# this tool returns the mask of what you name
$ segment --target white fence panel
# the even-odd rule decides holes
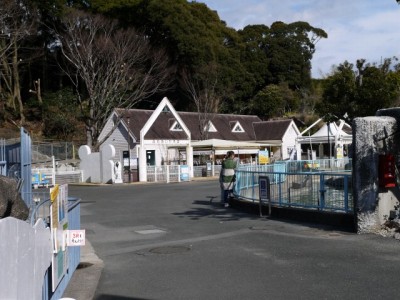
[[[39,220],[33,228],[26,222],[10,217],[0,220],[0,234],[1,238],[0,249],[1,264],[0,273],[0,299],[13,299],[18,300],[35,299],[42,299],[42,289],[43,281],[46,271],[50,265],[52,255],[51,236],[49,228],[45,228],[43,221]]]
[[[173,182],[180,182],[185,179],[181,179],[181,166],[179,165],[166,165],[162,166],[147,166],[147,181],[150,182],[164,182],[168,183]]]

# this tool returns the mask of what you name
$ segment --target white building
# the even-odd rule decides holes
[[[293,120],[283,120],[263,122],[259,117],[252,115],[211,114],[205,120],[206,115],[192,112],[177,112],[168,99],[164,98],[155,110],[123,109],[115,109],[98,137],[101,143],[100,150],[109,145],[115,146],[115,161],[119,161],[122,165],[133,173],[134,180],[147,181],[146,171],[148,166],[156,166],[176,164],[185,164],[189,166],[189,173],[193,178],[193,157],[205,156],[214,163],[225,154],[227,150],[235,149],[241,160],[248,160],[255,159],[259,151],[267,148],[274,153],[274,159],[288,159],[291,151],[295,146],[296,137],[300,134]],[[207,142],[199,143],[206,140],[224,140],[226,146],[219,147],[217,152],[213,147],[211,142],[209,147],[204,147]]]

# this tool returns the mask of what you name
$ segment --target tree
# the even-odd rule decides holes
[[[251,75],[254,81],[254,85],[253,89],[258,90],[262,89],[267,83],[271,81],[272,75],[269,69],[269,62],[266,51],[269,46],[270,29],[265,25],[249,25],[238,32],[241,38],[241,42],[243,46],[241,53],[241,60],[248,74]]]
[[[37,12],[34,7],[28,6],[29,2],[14,0],[3,0],[0,10],[0,102],[3,102],[7,108],[14,112],[19,116],[20,124],[25,124],[24,106],[21,94],[21,65],[26,62],[21,58],[23,52],[29,52],[28,48],[24,47],[29,39],[37,34]]]
[[[136,104],[148,98],[157,92],[168,89],[169,81],[169,74],[168,61],[163,51],[156,51],[151,48],[146,37],[131,28],[123,29],[118,27],[116,22],[99,15],[94,15],[75,10],[73,10],[62,19],[66,30],[60,34],[61,50],[66,62],[62,67],[74,86],[85,123],[87,144],[95,149],[103,142],[97,140],[99,134],[112,110],[117,107],[122,108],[131,108]]]
[[[284,109],[284,100],[281,91],[280,86],[272,84],[267,86],[256,94],[252,101],[252,108],[255,113],[264,119],[268,119],[275,116],[282,116]]]
[[[198,114],[198,121],[200,136],[202,140],[208,139],[209,125],[216,113],[218,113],[221,102],[221,97],[216,90],[218,81],[218,71],[216,65],[212,66],[209,66],[198,72],[197,76],[186,73],[183,74],[183,85],[186,89],[187,92],[193,100]]]
[[[43,121],[46,129],[45,131],[46,137],[64,140],[67,140],[75,138],[79,127],[79,120],[78,122],[80,111],[76,104],[74,92],[71,88],[64,88],[52,93],[47,93],[43,109]]]
[[[377,65],[365,64],[367,65],[361,64],[359,70],[359,77],[362,76],[362,80],[359,80],[357,87],[358,109],[358,114],[363,116],[374,115],[378,109],[391,107],[395,102],[399,94],[400,82],[398,76],[396,77],[394,72],[389,68],[393,61],[390,59],[385,59],[381,65]]]
[[[352,118],[355,116],[357,108],[356,91],[356,75],[354,69],[354,65],[346,61],[343,64],[339,65],[334,73],[325,80],[324,87],[324,91],[322,96],[322,100],[316,107],[317,112],[321,115],[325,115],[329,113],[332,113],[340,117],[346,114]]]
[[[375,115],[378,109],[390,107],[398,102],[400,88],[400,78],[398,69],[398,65],[392,66],[393,59],[385,59],[381,65],[368,64],[363,58],[356,61],[356,67],[352,64],[346,61],[338,66],[331,75],[326,78],[322,102],[316,108],[320,115],[324,115],[330,113],[334,115],[338,118],[342,118],[346,114],[349,121],[355,117],[359,117]]]
[[[241,62],[246,69],[247,91],[247,97],[254,97],[252,102],[253,106],[249,107],[251,112],[257,112],[254,110],[259,104],[254,103],[260,99],[258,93],[264,93],[267,86],[276,85],[281,90],[282,94],[285,98],[285,107],[279,110],[281,115],[293,112],[300,107],[300,96],[305,104],[301,105],[304,109],[306,100],[311,91],[312,87],[311,82],[311,60],[315,50],[315,44],[322,38],[326,38],[327,34],[321,29],[313,27],[305,22],[298,22],[287,24],[280,22],[274,22],[270,28],[265,25],[250,25],[239,31],[241,39]],[[246,95],[241,102],[246,103]]]
[[[192,78],[199,78],[202,74],[198,72],[210,65],[218,65],[218,79],[216,91],[222,91],[226,86],[233,87],[239,84],[247,75],[241,70],[240,53],[237,47],[238,37],[237,33],[233,28],[228,28],[215,11],[209,9],[205,4],[194,1],[180,0],[142,0],[113,2],[102,0],[97,0],[93,5],[94,10],[119,19],[124,26],[133,26],[144,32],[154,47],[163,47],[167,52],[172,64],[176,65],[175,84],[175,89],[170,91],[170,98],[178,99],[174,105],[179,108],[187,110],[194,110],[192,99],[189,99],[181,78],[188,75]],[[226,103],[228,98],[233,99],[232,95],[223,95],[222,103]]]
[[[272,75],[272,83],[277,84],[283,82],[287,82],[291,88],[296,88],[309,87],[311,83],[311,60],[315,51],[315,44],[322,38],[327,38],[326,32],[319,28],[313,27],[306,22],[296,22],[288,24],[281,22],[276,22],[271,25],[267,47],[265,49],[267,57],[269,61],[269,71]]]

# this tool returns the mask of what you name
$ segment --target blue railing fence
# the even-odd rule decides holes
[[[276,161],[272,164],[259,165],[253,164],[240,164],[238,167],[239,170],[255,171],[264,172],[292,172],[296,173],[311,172],[319,171],[332,172],[352,172],[352,159],[348,158],[341,159],[337,159],[331,158],[333,159],[302,160],[292,160]]]
[[[238,168],[236,172],[236,181],[234,191],[235,196],[241,200],[259,203],[259,176],[268,176],[270,184],[270,200],[272,205],[278,207],[288,207],[309,209],[321,211],[353,213],[353,204],[351,172],[345,171],[341,172],[327,171],[302,171],[298,172],[280,171],[274,171],[274,167],[271,166],[264,168],[269,170],[262,171],[248,170],[250,168]]]

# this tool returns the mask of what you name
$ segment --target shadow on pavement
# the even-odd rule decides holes
[[[152,300],[150,299],[141,298],[131,297],[127,297],[114,295],[102,294],[96,297],[95,296],[95,300]]]
[[[354,233],[353,216],[352,214],[325,213],[299,209],[283,208],[279,208],[273,207],[271,216],[268,216],[268,207],[262,207],[262,218],[266,218],[291,224],[296,224],[327,231],[336,230]],[[186,211],[172,214],[184,218],[189,218],[192,220],[198,220],[202,218],[216,218],[222,221],[236,221],[243,218],[252,219],[260,219],[259,205],[256,203],[248,203],[234,199],[230,199],[230,208],[221,207],[219,200],[214,197],[208,196],[208,200],[194,200],[193,204],[200,206]]]

